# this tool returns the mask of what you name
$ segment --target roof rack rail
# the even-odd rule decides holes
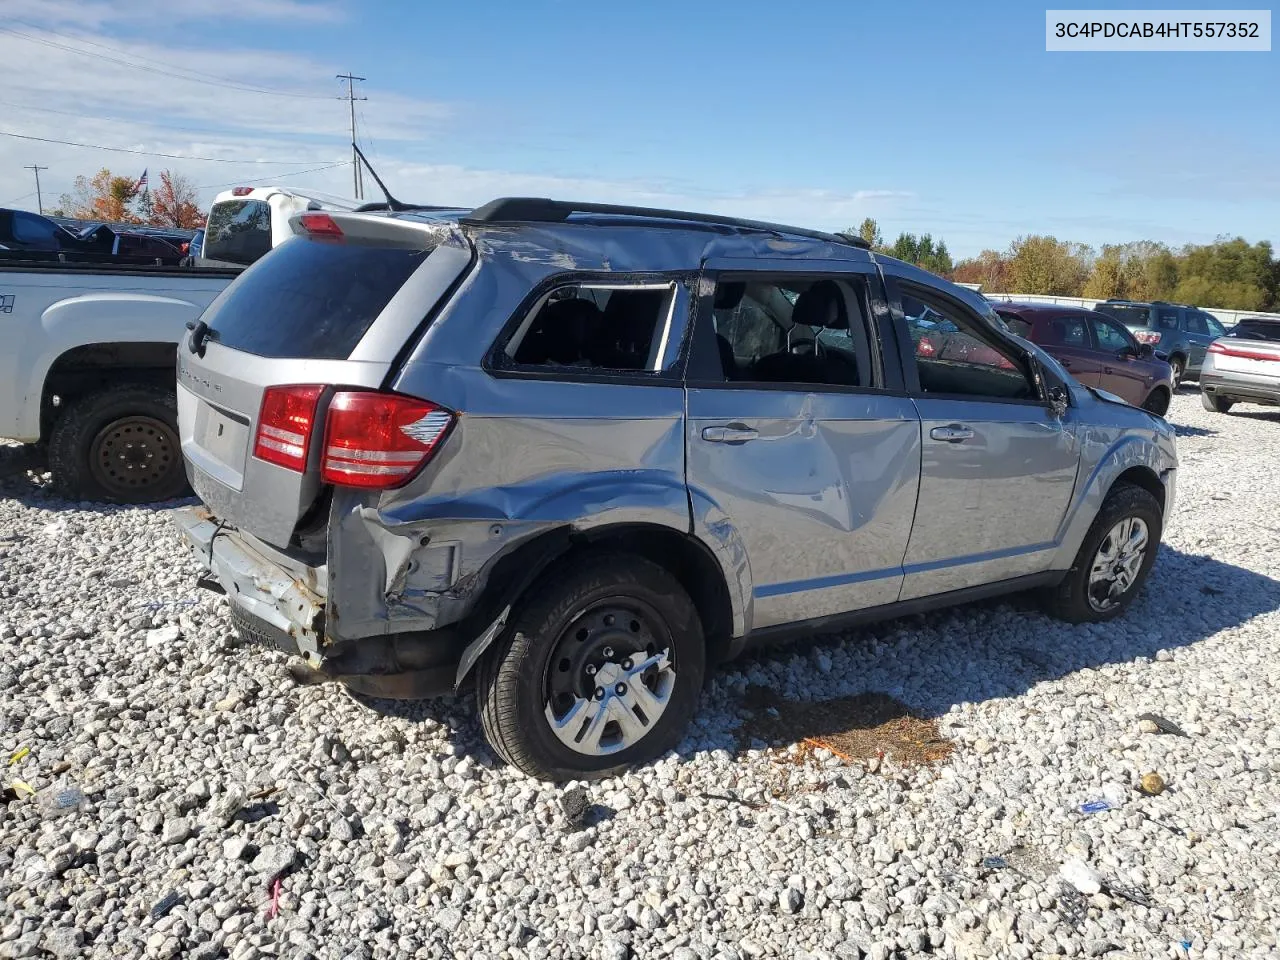
[[[462,210],[466,208],[452,206],[417,204],[396,201],[394,207],[386,201],[366,202],[354,208],[353,212],[372,212],[386,210],[396,212],[431,211],[445,211]]]
[[[702,213],[624,205],[562,201],[532,197],[498,198],[477,208],[463,218],[463,222],[494,224],[503,223],[545,222],[549,223],[564,222],[574,214],[590,214],[672,220],[729,227],[742,230],[789,235],[870,249],[870,245],[862,238],[766,222]]]

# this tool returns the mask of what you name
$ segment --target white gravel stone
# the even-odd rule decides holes
[[[607,815],[577,833],[565,830],[560,787],[526,780],[495,760],[477,736],[471,697],[397,705],[361,703],[337,687],[282,684],[283,656],[235,642],[224,600],[193,589],[195,567],[161,508],[81,505],[53,498],[46,477],[4,470],[14,448],[0,444],[0,741],[32,750],[7,773],[42,789],[65,780],[84,789],[86,804],[58,820],[45,820],[35,800],[17,799],[0,815],[0,956],[44,956],[413,960],[448,956],[565,958],[942,957],[1274,958],[1280,949],[1280,553],[1275,464],[1280,462],[1280,420],[1245,404],[1226,416],[1206,413],[1190,390],[1176,397],[1170,418],[1181,430],[1177,507],[1146,590],[1126,616],[1099,627],[1054,622],[1020,599],[928,614],[824,638],[804,648],[766,652],[714,670],[689,736],[669,758],[611,781],[581,785]],[[957,749],[931,769],[781,759],[744,741],[741,694],[753,682],[794,698],[887,692],[939,723]],[[1079,927],[1060,913],[1060,865],[1076,857],[1102,877]],[[1136,718],[1147,712],[1169,719],[1190,736],[1159,735]],[[1146,798],[1133,788],[1145,771],[1158,771],[1170,789]],[[161,921],[148,913],[169,889],[185,898]],[[265,919],[272,877],[282,872],[278,917]],[[1124,899],[1130,886],[1151,897],[1150,909]],[[1085,815],[1079,805],[1101,798],[1113,809]]]

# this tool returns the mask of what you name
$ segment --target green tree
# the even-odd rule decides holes
[[[883,238],[878,226],[877,221],[871,217],[867,217],[862,222],[858,228],[857,235],[866,242],[874,249],[883,246]]]
[[[1092,252],[1087,246],[1058,240],[1051,236],[1021,236],[1011,244],[1009,252],[1009,282],[1013,291],[1018,293],[1078,296],[1090,271]]]
[[[1264,241],[1251,245],[1241,237],[1231,239],[1221,238],[1213,244],[1185,247],[1178,263],[1178,280],[1175,295],[1176,299],[1199,306],[1247,310],[1260,310],[1273,304],[1276,298],[1276,270],[1270,242]]]

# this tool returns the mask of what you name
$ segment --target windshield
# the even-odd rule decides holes
[[[229,200],[213,204],[206,226],[202,257],[206,259],[246,265],[254,263],[272,249],[271,224],[271,212],[268,203],[258,200]]]
[[[1280,342],[1280,320],[1248,319],[1243,319],[1226,335],[1234,338],[1258,340],[1272,342]]]
[[[1146,305],[1120,304],[1101,302],[1094,307],[1095,310],[1113,318],[1128,326],[1136,326],[1143,327],[1148,326],[1150,311]]]

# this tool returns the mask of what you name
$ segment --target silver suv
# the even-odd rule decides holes
[[[372,695],[421,698],[474,680],[482,725],[495,751],[527,773],[550,780],[603,776],[671,749],[695,710],[706,669],[757,642],[1035,587],[1069,621],[1106,620],[1125,610],[1148,574],[1175,491],[1174,431],[1159,418],[1078,385],[1050,356],[1008,332],[982,297],[839,235],[689,213],[511,198],[466,212],[300,213],[294,237],[250,268],[215,301],[178,351],[179,429],[190,480],[207,507],[177,510],[177,525],[228,597],[241,630],[310,659],[312,672]],[[925,312],[952,331],[948,355],[920,354],[909,319]]]

